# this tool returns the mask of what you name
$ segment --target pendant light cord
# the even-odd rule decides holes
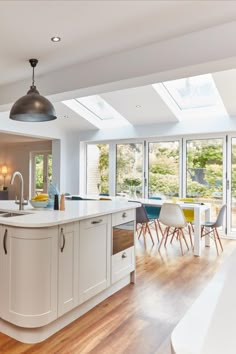
[[[33,67],[32,80],[32,86],[36,86],[33,84],[35,83],[34,76],[34,67]]]

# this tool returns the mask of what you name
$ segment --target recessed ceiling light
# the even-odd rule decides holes
[[[54,42],[60,42],[61,40],[62,39],[58,36],[55,36],[51,38],[51,41]]]

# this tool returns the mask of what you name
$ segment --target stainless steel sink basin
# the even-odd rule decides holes
[[[26,215],[29,213],[21,213],[9,212],[5,213],[7,212],[0,212],[0,217],[12,217]]]

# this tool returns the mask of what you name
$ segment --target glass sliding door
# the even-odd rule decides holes
[[[179,173],[180,167],[179,163],[180,159],[180,145],[179,141],[164,141],[160,142],[150,142],[148,145],[148,197],[163,196],[167,198],[175,197],[179,196],[180,185],[179,181],[180,179],[180,175]]]
[[[87,144],[87,162],[86,164],[87,168],[86,191],[87,194],[98,194],[109,195],[109,144]]]
[[[128,196],[133,197],[131,196],[143,197],[143,143],[128,143],[126,144],[117,144],[116,147],[116,194],[119,195]]]
[[[186,140],[186,197],[193,198],[201,202],[209,202],[212,206],[212,218],[214,219],[218,213],[219,208],[223,202],[223,176],[224,166],[223,162],[224,148],[224,140],[219,138],[212,138],[208,139],[204,139]]]

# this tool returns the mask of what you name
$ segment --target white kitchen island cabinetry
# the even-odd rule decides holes
[[[74,223],[64,224],[59,226],[59,233],[58,262],[58,316],[60,316],[74,308],[78,303],[78,271],[79,235],[79,221]]]
[[[57,318],[57,257],[58,229],[57,227],[38,229],[31,229],[2,226],[0,241],[1,248],[0,255],[0,272],[1,294],[0,314],[1,318],[21,327],[37,327],[45,325]]]
[[[13,202],[0,202],[0,280],[1,284],[0,299],[0,331],[24,343],[37,343],[44,340],[64,327],[125,286],[133,282],[134,276],[134,255],[133,248],[129,249],[125,259],[119,260],[118,252],[113,267],[114,278],[112,275],[112,216],[121,213],[125,215],[135,215],[136,204],[126,202],[88,201],[74,201],[66,204],[66,211],[47,210],[37,211],[31,208],[15,213],[9,217],[2,216],[8,211],[16,210]]]
[[[80,221],[80,232],[79,255],[79,302],[82,303],[100,292],[110,286],[110,275],[111,269],[110,265],[111,259],[111,215],[108,215]]]

